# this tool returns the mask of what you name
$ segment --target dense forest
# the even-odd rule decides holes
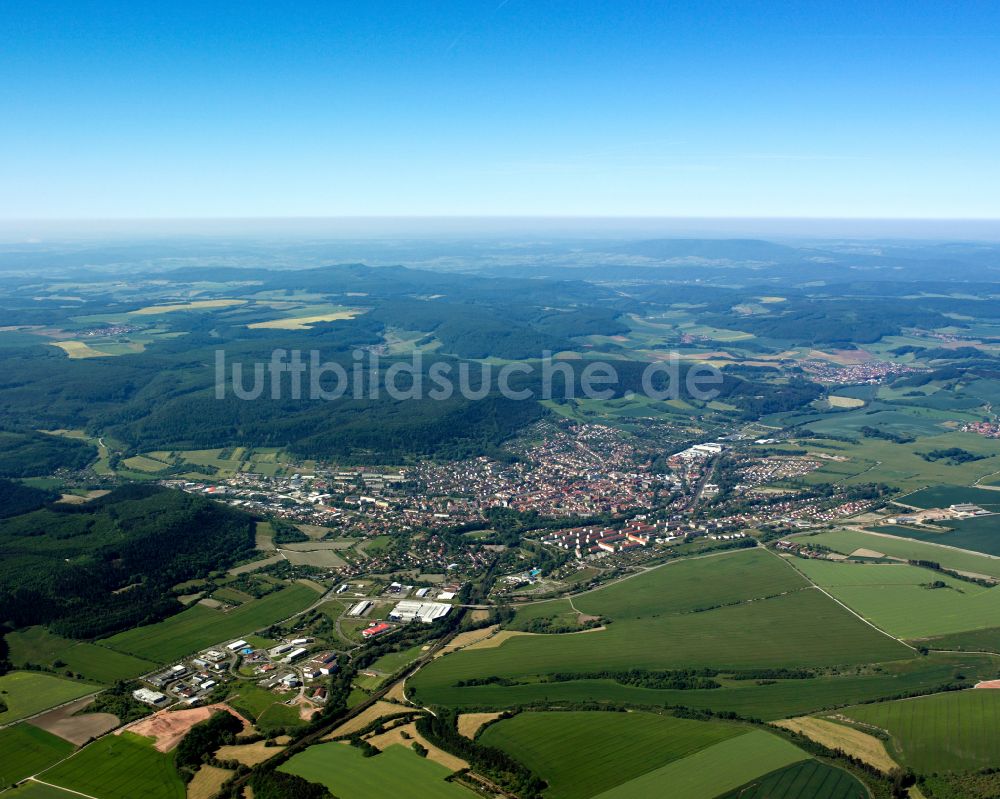
[[[128,485],[84,505],[52,505],[0,521],[0,618],[16,627],[45,623],[58,633],[72,637],[89,638],[135,627],[183,609],[168,593],[171,586],[234,563],[254,551],[253,518],[206,499],[147,485]]]
[[[30,431],[0,430],[0,477],[26,477],[48,475],[60,468],[77,469],[84,467],[97,457],[96,449],[87,443],[57,436]]]

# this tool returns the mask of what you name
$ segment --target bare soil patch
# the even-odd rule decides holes
[[[206,720],[219,711],[228,712],[241,720],[246,728],[252,726],[250,722],[227,705],[220,703],[197,708],[177,711],[161,710],[149,717],[135,721],[115,733],[126,731],[155,739],[155,749],[161,752],[171,751],[194,725]]]
[[[86,713],[78,716],[74,715],[93,702],[93,697],[88,697],[71,703],[29,720],[28,723],[55,735],[75,745],[80,746],[90,739],[95,738],[114,729],[120,723],[117,717],[108,713]]]

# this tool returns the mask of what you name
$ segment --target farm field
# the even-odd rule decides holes
[[[900,503],[924,509],[933,508],[947,507],[953,504],[968,503],[977,504],[987,510],[1000,511],[1000,491],[957,485],[942,485],[931,488],[927,488],[896,498]]]
[[[762,686],[751,680],[721,680],[723,688],[708,690],[659,690],[625,685],[609,680],[577,680],[554,682],[530,682],[513,686],[487,685],[466,687],[440,686],[418,682],[417,698],[421,701],[471,709],[488,707],[502,710],[514,705],[541,702],[566,702],[599,701],[638,705],[681,706],[718,711],[733,711],[744,716],[775,720],[916,691],[928,691],[953,680],[957,670],[972,678],[991,679],[1000,668],[1000,658],[987,655],[960,655],[933,653],[927,657],[879,664],[877,669],[863,669],[860,675],[850,668],[845,673],[798,680],[786,679]],[[415,678],[407,683],[408,694],[414,693]]]
[[[1000,758],[1000,741],[995,733],[1000,723],[1000,692],[988,689],[973,689],[854,707],[842,712],[851,719],[886,730],[890,736],[887,746],[900,762],[927,773],[978,769],[996,764]]]
[[[962,520],[949,520],[942,525],[951,528],[946,532],[939,532],[895,525],[873,528],[879,532],[886,532],[920,541],[955,547],[994,556],[1000,556],[1000,515],[991,515]]]
[[[893,557],[909,560],[925,560],[938,562],[942,567],[958,571],[966,571],[1000,578],[1000,558],[992,558],[979,553],[963,551],[914,540],[888,533],[879,534],[853,530],[832,531],[792,536],[793,540],[810,542],[827,547],[848,556],[859,549],[867,549]]]
[[[57,660],[66,663],[64,667],[87,679],[109,684],[119,680],[130,679],[156,668],[157,663],[114,651],[102,646],[86,642],[78,642],[53,634],[43,627],[32,627],[6,634],[6,640],[10,649],[9,658],[16,666],[31,663],[51,667]]]
[[[234,691],[226,701],[236,711],[252,721],[264,732],[278,727],[299,726],[303,723],[299,717],[298,708],[283,704],[284,699],[290,698],[295,695],[291,693],[283,696],[259,687],[247,680],[234,685]]]
[[[303,584],[295,583],[257,600],[245,604],[228,612],[217,611],[201,605],[195,605],[161,622],[121,633],[103,641],[104,646],[163,664],[230,638],[242,636],[286,618],[307,607],[318,598],[317,592]]]
[[[544,793],[545,799],[586,799],[675,760],[682,758],[721,741],[743,734],[746,729],[733,725],[703,722],[647,713],[583,712],[523,712],[509,719],[494,723],[485,728],[478,739],[482,744],[501,749],[527,766],[550,784]]]
[[[785,767],[726,794],[718,799],[868,799],[869,793],[866,787],[852,775],[845,771],[814,760],[809,760]]]
[[[52,734],[26,723],[22,723],[0,730],[0,790],[48,767],[71,754],[75,748],[72,744]]]
[[[293,757],[278,769],[327,786],[332,793],[342,799],[396,799],[407,796],[418,796],[422,799],[474,799],[475,793],[457,784],[445,781],[450,772],[446,767],[422,757],[400,745],[390,745],[379,755],[366,758],[359,748],[336,742],[311,746]]]
[[[76,755],[41,774],[38,778],[55,785],[100,799],[185,799],[185,787],[175,769],[172,755],[162,754],[154,748],[152,740],[125,732],[119,735],[105,736],[79,751]]]
[[[711,570],[728,561],[763,554],[754,552],[714,557],[658,568],[639,577],[574,598],[575,607],[592,614],[604,613],[615,620],[604,630],[568,635],[520,635],[506,639],[497,647],[459,651],[438,659],[416,674],[408,685],[417,691],[422,701],[447,703],[457,700],[455,682],[493,676],[511,678],[559,672],[593,672],[603,669],[713,667],[721,668],[789,667],[879,662],[913,657],[912,650],[869,627],[813,587],[768,599],[727,606],[701,612],[676,612],[676,606],[689,607],[697,601],[676,596],[671,583],[685,579],[686,570],[701,571],[705,587],[700,600],[709,606],[741,592],[738,587],[718,585]],[[634,581],[642,592],[644,581],[662,582],[663,594],[648,593],[641,607],[622,592]],[[792,585],[803,579],[781,560],[768,554],[780,567],[793,573]],[[545,683],[540,688],[545,696],[563,687]],[[602,594],[610,591],[610,599],[605,605]],[[624,615],[620,620],[606,607]],[[763,587],[751,585],[751,595]]]
[[[4,799],[79,799],[79,795],[53,786],[35,781],[31,781],[3,793]]]
[[[668,795],[682,796],[686,799],[713,799],[758,777],[799,761],[809,759],[803,751],[782,739],[761,730],[754,730],[721,742],[681,759],[655,769],[597,795],[601,799],[642,799],[646,797]]]
[[[920,642],[933,649],[946,650],[954,650],[970,652],[995,652],[1000,653],[1000,628],[995,627],[928,638]]]
[[[100,686],[65,679],[41,672],[14,671],[0,677],[0,696],[8,709],[0,713],[0,725],[7,724],[100,690]]]
[[[804,559],[797,559],[793,562],[811,579],[872,623],[898,637],[906,639],[922,638],[992,626],[1000,617],[1000,590],[950,578],[930,570],[904,564],[865,564]],[[931,584],[943,584],[938,588],[927,588]]]

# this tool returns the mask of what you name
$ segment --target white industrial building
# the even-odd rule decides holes
[[[354,605],[346,614],[350,617],[359,617],[365,613],[374,603],[368,600],[364,600]]]
[[[433,602],[422,602],[414,600],[403,600],[390,612],[389,617],[394,620],[405,622],[416,620],[426,623],[430,623],[447,615],[451,611],[451,606],[443,603]]]

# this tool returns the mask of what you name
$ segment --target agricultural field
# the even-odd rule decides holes
[[[888,749],[900,762],[924,773],[970,770],[993,766],[1000,762],[1000,738],[995,734],[1000,725],[1000,691],[988,689],[973,689],[855,707],[842,712],[851,719],[884,730],[889,734]]]
[[[903,564],[869,564],[808,559],[794,559],[794,564],[812,580],[873,624],[897,637],[905,639],[924,638],[994,626],[1000,618],[1000,587],[986,588],[977,584],[952,578],[931,570]]]
[[[505,709],[519,704],[592,701],[641,706],[683,706],[722,712],[733,711],[743,716],[774,720],[845,706],[910,692],[926,692],[953,681],[956,673],[963,673],[971,679],[990,679],[1000,671],[1000,658],[988,655],[970,654],[932,653],[926,657],[889,662],[859,669],[852,667],[806,679],[780,679],[762,685],[753,680],[720,679],[722,688],[709,690],[662,690],[622,684],[611,680],[571,680],[555,682],[531,681],[515,685],[486,685],[458,688],[452,683],[444,687],[421,681],[424,669],[407,682],[408,695],[421,701],[433,696],[433,702],[471,709],[486,708]]]
[[[34,781],[29,781],[18,787],[4,792],[4,799],[79,799],[79,795],[53,786]]]
[[[845,771],[814,760],[810,760],[788,766],[749,783],[724,795],[720,799],[869,799],[868,789],[852,775]]]
[[[948,520],[940,524],[951,529],[947,532],[939,532],[896,525],[874,528],[879,532],[887,532],[924,542],[933,543],[969,550],[995,556],[1000,556],[1000,514],[960,520]]]
[[[930,648],[939,650],[973,652],[991,652],[1000,653],[1000,627],[992,627],[983,629],[934,637],[923,639],[920,643]]]
[[[298,708],[283,704],[284,700],[294,697],[294,692],[281,695],[259,687],[250,681],[243,681],[234,685],[233,692],[226,701],[233,709],[252,721],[263,732],[278,728],[301,726],[303,722],[300,718]]]
[[[301,308],[292,312],[286,316],[265,321],[251,323],[246,326],[251,329],[286,330],[305,330],[317,323],[352,319],[365,311],[365,309],[351,308],[340,306],[318,306]]]
[[[947,507],[953,504],[970,503],[977,504],[987,510],[1000,511],[1000,491],[957,485],[943,485],[924,489],[896,498],[899,503],[923,509]]]
[[[175,768],[172,755],[158,752],[150,739],[125,732],[119,735],[108,735],[87,746],[70,758],[39,775],[40,780],[99,799],[185,799],[185,787]]]
[[[869,627],[813,587],[801,588],[804,580],[786,562],[766,552],[745,551],[669,564],[637,577],[573,598],[577,609],[613,620],[606,629],[559,635],[516,634],[487,649],[474,647],[439,658],[416,674],[409,683],[424,703],[452,704],[497,686],[455,688],[457,681],[494,676],[530,681],[534,675],[636,668],[661,669],[713,666],[722,669],[860,664],[910,658],[914,651]],[[741,586],[732,577],[751,562],[762,569]],[[533,695],[554,696],[566,687],[547,683],[531,686]],[[599,698],[603,687],[598,680],[588,680],[594,691],[590,698]],[[760,600],[775,591],[781,595]]]
[[[245,635],[291,616],[312,604],[318,597],[317,592],[303,584],[295,583],[266,596],[247,603],[227,612],[211,609],[201,605],[195,605],[161,622],[120,633],[105,640],[102,644],[115,650],[164,664],[222,641]]]
[[[0,677],[0,697],[7,709],[0,713],[0,725],[5,725],[100,690],[100,686],[61,678],[42,672],[14,671]]]
[[[881,553],[889,557],[907,560],[922,560],[938,562],[943,568],[1000,578],[1000,558],[993,558],[980,554],[900,537],[894,527],[894,533],[872,533],[854,530],[841,530],[795,535],[792,539],[801,542],[815,543],[846,555],[850,555],[860,549]]]
[[[16,782],[41,771],[71,754],[75,748],[72,744],[52,734],[26,723],[21,723],[0,730],[0,790]]]
[[[311,746],[278,768],[284,771],[324,785],[339,799],[397,799],[401,797],[418,796],[422,799],[473,799],[477,795],[460,785],[444,780],[450,773],[449,769],[417,754],[401,745],[391,745],[375,757],[365,757],[361,749],[346,744],[333,742]]]
[[[809,759],[804,752],[783,739],[761,730],[753,730],[703,749],[693,754],[660,767],[596,795],[600,799],[643,799],[650,796],[675,795],[690,799],[712,799],[759,777],[791,764]]]
[[[28,663],[72,671],[85,679],[107,684],[132,678],[157,668],[153,662],[111,650],[105,647],[87,642],[79,642],[56,635],[39,626],[11,632],[5,636],[9,647],[9,657],[14,666],[22,666]],[[55,667],[55,662],[62,662],[65,666]]]
[[[478,737],[479,743],[501,749],[524,764],[548,783],[544,799],[587,799],[662,766],[745,732],[745,728],[730,724],[710,723],[647,713],[583,712],[522,712],[515,717],[488,725]]]

